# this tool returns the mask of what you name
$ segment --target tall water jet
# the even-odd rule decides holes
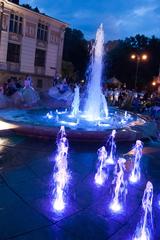
[[[67,160],[68,152],[68,140],[66,137],[65,128],[62,126],[60,130],[57,135],[57,155],[55,159],[55,173],[53,174],[54,184],[55,182],[55,187],[53,191],[54,198],[53,202],[53,206],[54,210],[59,212],[64,210],[65,206],[65,193],[66,187],[69,181],[70,177],[70,175],[68,171],[68,164]]]
[[[56,142],[57,146],[59,146],[59,142],[61,141],[63,137],[66,137],[65,127],[63,126],[61,126],[59,131],[57,135]]]
[[[112,130],[112,132],[108,139],[106,144],[107,154],[108,156],[106,160],[106,164],[115,164],[116,150],[116,141],[115,143],[116,130]]]
[[[143,197],[142,202],[143,214],[140,223],[137,227],[136,232],[132,240],[151,240],[152,238],[153,222],[152,215],[152,211],[153,193],[153,186],[151,182],[149,180],[146,185],[146,186]]]
[[[103,184],[105,181],[107,177],[107,174],[104,172],[103,167],[105,163],[105,161],[107,157],[107,153],[105,148],[104,146],[100,148],[100,150],[99,148],[97,152],[98,158],[98,165],[99,165],[97,169],[97,171],[95,175],[95,183],[98,185],[103,185]]]
[[[75,117],[78,115],[79,111],[80,99],[79,86],[77,85],[74,90],[74,98],[72,104],[72,110],[71,114]]]
[[[113,193],[113,197],[112,201],[110,205],[110,209],[115,212],[120,212],[123,206],[123,202],[125,201],[127,192],[127,184],[125,180],[124,181],[124,176],[125,164],[126,160],[123,158],[119,158],[116,167],[115,175],[116,173],[116,175],[112,183],[113,184],[115,184],[115,188]]]
[[[133,169],[129,178],[130,182],[134,183],[140,180],[141,174],[140,166],[140,162],[142,155],[143,144],[142,143],[140,140],[137,140],[134,149],[133,147],[133,152],[135,157],[134,158],[134,164]]]
[[[104,103],[102,97],[102,88],[101,84],[103,67],[104,44],[104,34],[103,25],[101,24],[97,31],[95,43],[93,44],[92,51],[91,62],[88,71],[89,72],[88,77],[88,89],[87,87],[88,94],[84,110],[85,110],[87,120],[96,121],[101,119],[101,117],[106,118],[108,117],[108,112],[104,107]]]

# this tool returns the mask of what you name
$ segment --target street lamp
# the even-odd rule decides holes
[[[139,63],[145,61],[147,61],[148,57],[148,55],[146,54],[132,54],[130,58],[132,59],[130,60],[135,60],[136,62],[136,67],[135,82],[135,90],[137,86],[137,79],[138,75]]]
[[[156,86],[156,82],[154,80],[152,83],[152,86]]]

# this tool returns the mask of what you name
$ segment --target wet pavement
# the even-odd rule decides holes
[[[154,188],[153,211],[154,232],[153,239],[157,240],[160,239],[160,207],[158,207],[158,202],[160,191],[160,142],[148,142],[144,143],[144,153],[141,162],[142,175],[140,183],[133,185],[128,184],[128,192],[124,211],[120,214],[114,214],[110,211],[109,206],[111,199],[111,183],[113,179],[113,169],[111,166],[109,177],[104,186],[98,188],[94,183],[94,176],[96,169],[97,157],[96,153],[98,148],[102,146],[101,144],[88,144],[84,143],[76,144],[70,141],[69,155],[68,160],[70,172],[72,177],[66,193],[66,207],[64,212],[60,214],[54,212],[52,207],[54,182],[53,184],[54,160],[56,149],[55,141],[50,141],[25,137],[16,135],[9,131],[0,131],[0,240],[10,239],[25,240],[91,240],[127,240],[131,239],[142,214],[141,201],[145,186],[148,180],[152,181]],[[134,143],[122,143],[118,145],[118,150],[120,155],[129,151]]]

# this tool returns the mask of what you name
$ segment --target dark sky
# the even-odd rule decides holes
[[[95,33],[98,26],[102,23],[104,25],[106,41],[108,40],[123,39],[129,36],[133,36],[137,34],[145,34],[146,36],[150,36],[154,35],[160,38],[160,0],[98,0],[50,0],[21,0],[20,3],[28,3],[33,7],[37,6],[43,12],[53,17],[57,18],[70,24],[70,27],[80,29],[84,34],[86,39],[91,39],[95,37]]]

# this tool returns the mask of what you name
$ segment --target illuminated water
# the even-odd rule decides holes
[[[130,178],[129,177],[130,182],[134,183],[140,180],[141,174],[140,166],[140,162],[142,155],[143,144],[142,143],[140,140],[137,140],[135,146],[132,151],[133,151],[134,157],[134,164],[133,169],[131,173]]]
[[[95,183],[98,185],[103,185],[107,177],[107,175],[105,171],[104,172],[103,168],[105,164],[105,162],[107,158],[107,152],[104,146],[100,148],[100,150],[99,148],[97,152],[98,156],[98,161],[99,167],[98,165],[97,171],[95,175]]]
[[[124,175],[125,165],[124,165],[126,161],[124,158],[119,158],[117,164],[115,173],[115,177],[112,183],[113,185],[114,183],[115,187],[113,193],[113,198],[110,205],[110,209],[115,212],[118,212],[122,210],[124,202],[126,198],[127,190],[127,185],[125,180],[124,179]]]
[[[16,122],[20,124],[30,124],[36,126],[51,127],[51,129],[54,125],[55,127],[59,127],[63,125],[68,128],[76,130],[85,131],[103,131],[106,129],[118,129],[125,128],[136,125],[142,125],[146,123],[146,121],[134,114],[127,114],[129,115],[128,119],[125,119],[124,112],[113,107],[109,107],[109,117],[107,121],[102,120],[101,122],[99,121],[91,122],[93,121],[87,121],[83,115],[79,116],[77,122],[77,117],[75,117],[71,116],[68,112],[62,109],[57,110],[53,110],[45,108],[29,110],[15,109],[0,110],[1,116],[3,118],[7,120],[13,122],[11,121]],[[115,117],[115,112],[119,112],[118,113],[117,117]]]
[[[88,96],[85,105],[85,110],[87,118],[93,121],[100,120],[103,116],[103,118],[107,118],[108,116],[108,111],[106,108],[106,103],[105,105],[106,99],[104,102],[104,97],[102,93],[102,88],[101,84],[102,78],[103,65],[104,47],[104,34],[103,25],[101,24],[97,31],[96,36],[95,44],[93,46],[92,51],[91,62],[88,70],[89,74],[88,78],[88,88],[87,86]]]
[[[76,86],[74,92],[75,90],[74,98],[72,103],[72,107],[71,116],[72,114],[75,118],[79,113],[80,107],[80,99],[79,86]]]
[[[151,240],[152,238],[153,223],[152,216],[152,211],[153,193],[153,187],[152,183],[148,181],[146,185],[146,186],[143,197],[142,202],[143,214],[139,224],[138,224],[135,235],[134,234],[133,240]]]
[[[134,114],[126,112],[117,108],[108,108],[105,96],[103,94],[102,90],[103,68],[104,46],[104,34],[103,25],[101,24],[97,31],[95,43],[93,45],[91,57],[90,65],[88,69],[88,79],[87,94],[83,97],[82,101],[83,103],[81,107],[80,103],[81,101],[80,90],[77,85],[74,92],[74,98],[71,106],[66,109],[63,108],[64,104],[61,102],[61,108],[56,109],[42,108],[31,110],[13,109],[1,110],[1,117],[6,120],[13,121],[20,123],[46,127],[59,127],[63,125],[68,128],[75,130],[86,131],[102,131],[109,129],[118,129],[127,128],[123,130],[126,131],[131,129],[129,128],[139,125],[143,125],[147,122],[140,117]]]
[[[110,134],[108,141],[107,139],[106,147],[107,151],[107,156],[106,163],[109,164],[113,164],[115,163],[116,151],[116,144],[115,142],[116,130],[112,130],[111,136]]]
[[[55,171],[53,175],[53,179],[55,184],[55,187],[53,191],[54,198],[53,201],[53,209],[58,212],[60,212],[64,210],[65,206],[65,190],[70,178],[70,176],[68,170],[68,164],[67,160],[68,152],[68,141],[66,137],[65,129],[62,125],[59,132],[58,131],[57,140],[57,154],[55,160]]]

